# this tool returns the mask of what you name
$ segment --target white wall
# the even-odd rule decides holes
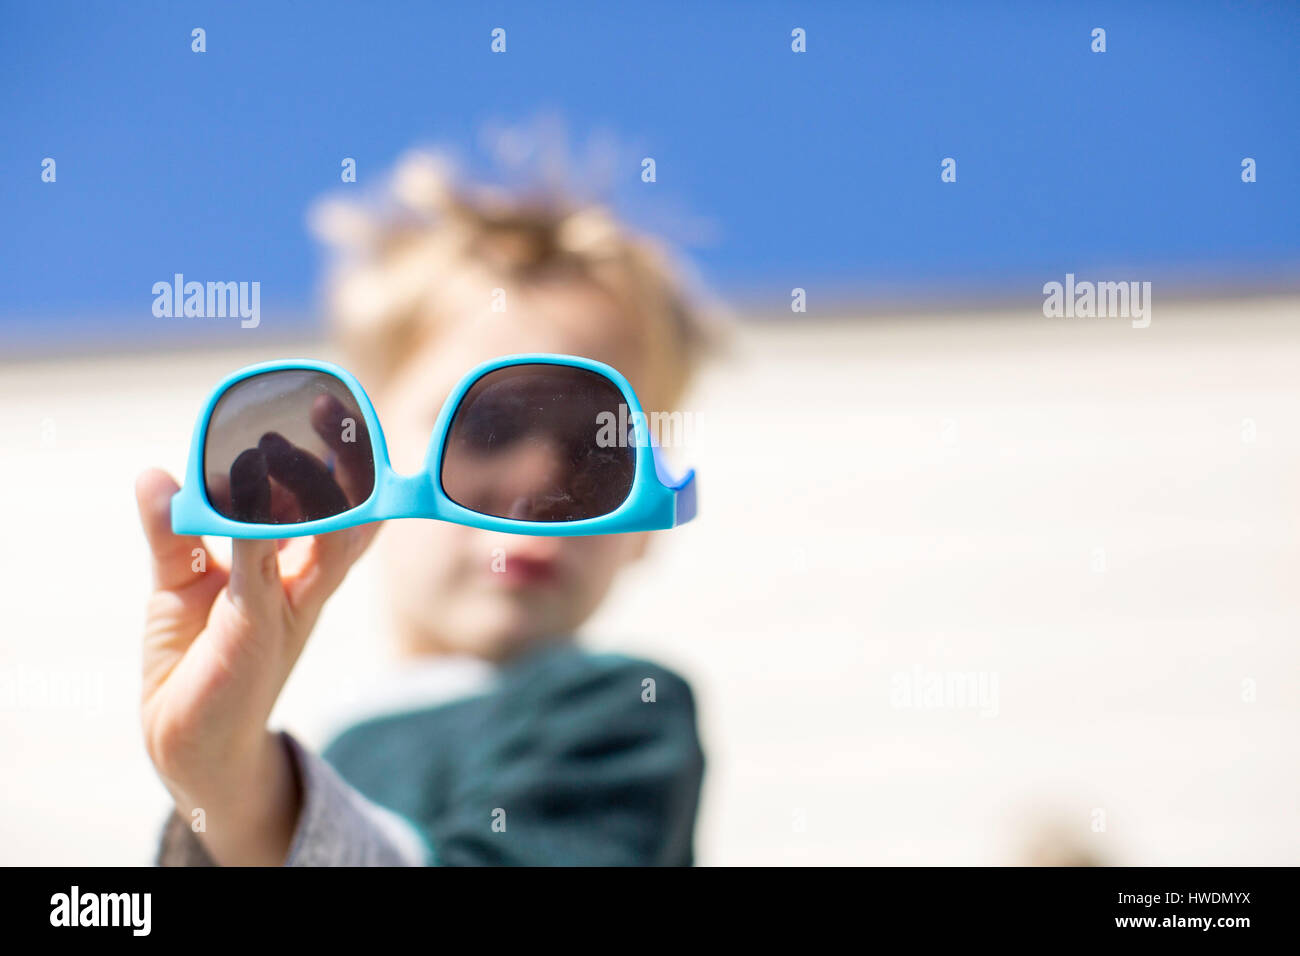
[[[697,843],[701,863],[1001,863],[1083,852],[1107,862],[1153,864],[1300,864],[1300,702],[1300,427],[1300,300],[1257,300],[1156,304],[1151,326],[997,312],[752,325],[741,337],[734,357],[709,375],[688,407],[700,416],[701,521],[663,538],[588,628],[592,645],[654,656],[684,671],[697,688],[710,767]],[[219,374],[271,355],[253,350],[0,364],[0,781],[0,863],[146,863],[167,800],[142,751],[138,727],[138,634],[149,571],[131,496],[134,474],[151,463],[181,471],[197,407]],[[278,709],[277,720],[315,742],[383,659],[384,641],[369,557],[329,607]],[[985,707],[900,708],[898,675],[983,674]],[[1036,857],[1024,847],[1047,824],[1057,828]],[[41,682],[74,688],[67,700],[41,694]],[[1257,701],[1243,701],[1243,680],[1257,681]],[[1105,811],[1105,833],[1092,832],[1094,810]],[[289,351],[328,355],[310,343]]]

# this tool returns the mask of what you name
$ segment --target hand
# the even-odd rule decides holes
[[[143,651],[142,723],[147,752],[184,817],[202,807],[207,831],[197,834],[215,860],[222,864],[282,864],[296,825],[301,800],[290,756],[267,726],[268,717],[324,605],[377,532],[379,524],[370,524],[318,536],[293,539],[282,551],[275,541],[233,540],[231,568],[222,567],[208,553],[201,538],[171,533],[170,501],[178,486],[167,473],[151,468],[136,480],[137,501],[153,564],[153,590],[147,606]]]

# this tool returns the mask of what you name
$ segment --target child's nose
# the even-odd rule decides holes
[[[546,562],[555,560],[561,553],[566,538],[560,537],[505,535],[502,539],[501,545],[508,558],[513,557],[523,560]]]

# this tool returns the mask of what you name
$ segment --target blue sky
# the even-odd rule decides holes
[[[322,255],[305,228],[305,209],[324,193],[368,188],[412,144],[449,144],[471,159],[485,127],[562,116],[576,149],[596,136],[614,135],[628,160],[610,196],[631,219],[678,239],[709,283],[725,294],[783,308],[794,285],[809,288],[810,302],[961,294],[1040,297],[1041,284],[1066,273],[1236,286],[1295,281],[1300,263],[1300,5],[1207,3],[821,4],[729,3],[628,4],[40,3],[0,3],[0,215],[0,343],[76,333],[114,338],[174,334],[151,315],[152,284],[179,272],[199,280],[260,280],[264,324],[297,322],[312,313]],[[345,188],[338,178],[342,156],[357,159],[360,182]],[[657,183],[640,182],[640,157],[656,158]],[[790,30],[807,30],[808,53],[791,53]],[[507,53],[489,51],[492,28],[507,29]],[[957,159],[957,183],[940,182],[940,161]],[[206,29],[207,53],[190,52],[190,30]],[[1256,159],[1258,182],[1242,184],[1239,163]],[[1090,51],[1090,31],[1107,30],[1107,53]],[[42,158],[57,160],[57,183],[41,182]]]

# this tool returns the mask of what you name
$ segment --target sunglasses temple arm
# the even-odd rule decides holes
[[[693,519],[697,512],[697,488],[694,470],[690,470],[674,490],[676,511],[675,525],[681,525]]]
[[[675,526],[682,524],[694,518],[697,512],[697,499],[695,471],[691,468],[680,478],[673,477],[657,442],[651,442],[651,449],[657,477],[662,485],[674,492],[675,506]]]

